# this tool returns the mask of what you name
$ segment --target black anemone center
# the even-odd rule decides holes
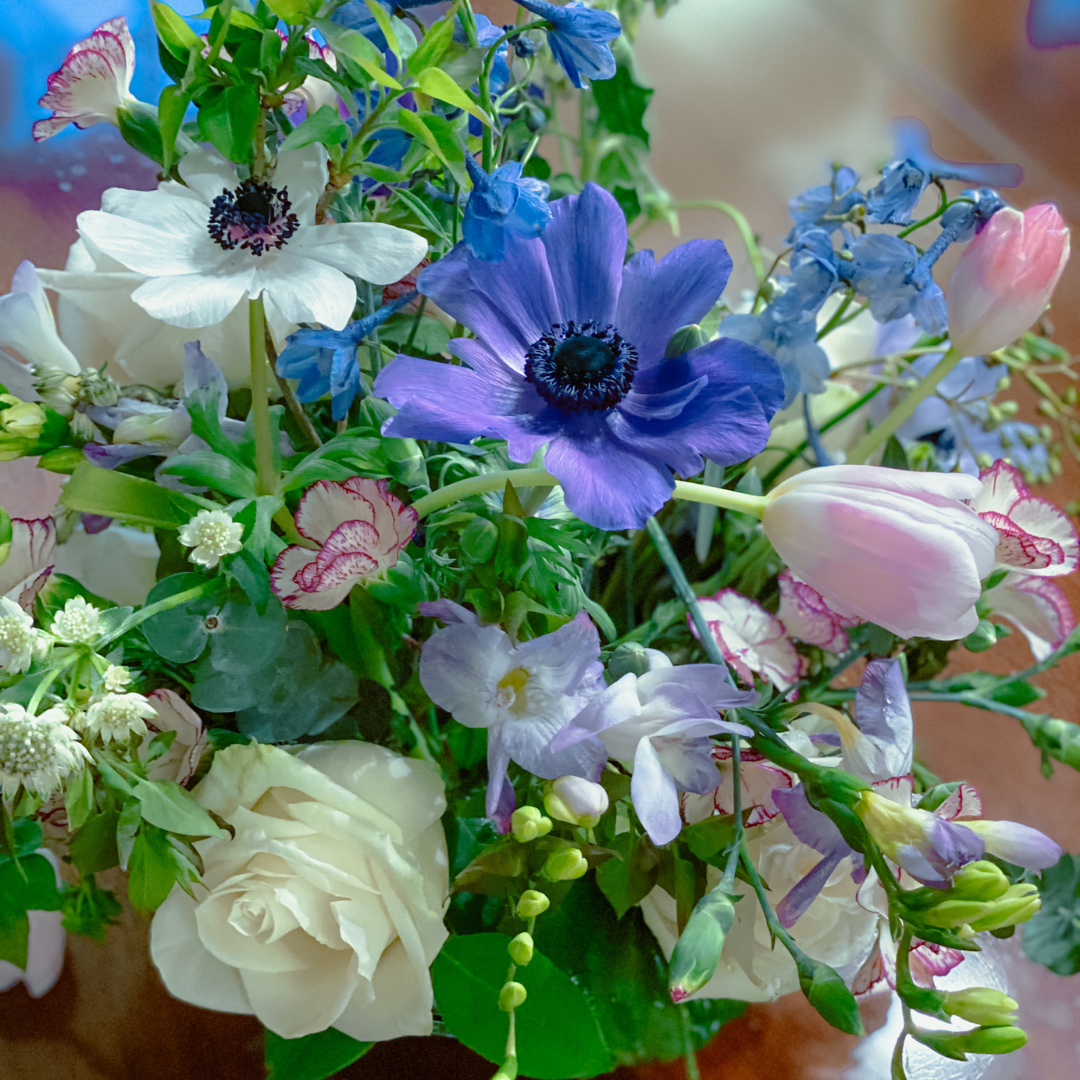
[[[633,345],[621,337],[612,326],[600,327],[591,322],[558,324],[529,347],[525,359],[525,375],[545,400],[554,407],[577,413],[609,410],[625,397],[631,387],[638,359]]]
[[[276,189],[267,183],[247,178],[234,191],[226,190],[212,202],[208,228],[211,237],[225,250],[246,249],[258,257],[268,250],[282,248],[299,226],[298,218],[291,210],[291,202],[286,189]]]

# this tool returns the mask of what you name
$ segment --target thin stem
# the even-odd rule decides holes
[[[421,296],[405,346],[405,352],[409,352],[412,348],[427,304],[427,296]]]
[[[61,664],[47,671],[35,689],[34,693],[27,706],[26,711],[31,715],[35,714],[48,689],[60,674],[75,662],[78,654],[74,653],[64,659]]]
[[[287,379],[276,372],[277,353],[268,324],[265,335],[265,346],[269,363],[273,370],[283,398],[289,411],[305,439],[316,449],[322,446],[323,442],[312,422],[304,410]]]
[[[765,278],[764,260],[749,221],[735,206],[719,200],[691,200],[674,202],[670,208],[677,211],[684,209],[713,209],[725,214],[731,218],[737,227],[751,262],[756,279],[760,282]]]
[[[837,327],[841,323],[844,314],[854,299],[855,289],[849,289],[838,307],[826,324],[816,335],[816,340],[820,340]]]
[[[508,481],[516,488],[558,484],[558,480],[543,469],[519,469],[493,472],[453,483],[422,497],[412,505],[421,519],[434,511],[474,495],[503,489]]]
[[[209,578],[198,585],[160,600],[133,613],[111,634],[104,636],[97,641],[96,646],[100,649],[150,618],[213,591],[220,584],[217,578]]]
[[[940,362],[920,380],[917,386],[908,393],[883,422],[861,439],[849,453],[847,460],[850,465],[864,463],[880,445],[887,441],[914,412],[920,403],[931,395],[939,384],[956,366],[962,357],[957,349],[951,347]]]
[[[266,345],[266,330],[263,298],[261,294],[256,298],[249,301],[249,333],[251,368],[252,412],[257,477],[256,482],[257,493],[261,495],[273,494],[276,490],[278,477],[275,468],[270,426]]]
[[[724,488],[718,488],[703,484],[676,481],[673,497],[687,501],[712,505],[761,518],[767,501],[764,497],[747,494]]]

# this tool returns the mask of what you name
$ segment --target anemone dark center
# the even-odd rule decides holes
[[[276,189],[267,183],[247,178],[234,190],[226,190],[212,202],[208,230],[211,236],[224,250],[245,249],[258,256],[269,250],[282,248],[299,226],[297,216],[291,212],[291,202],[286,189]]]
[[[554,407],[577,413],[611,410],[630,391],[638,361],[636,349],[610,326],[601,327],[591,322],[558,324],[530,346],[525,357],[525,375],[545,400]]]

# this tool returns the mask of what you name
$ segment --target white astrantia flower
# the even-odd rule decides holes
[[[235,522],[227,512],[220,510],[200,510],[195,517],[179,530],[178,537],[181,544],[194,549],[188,554],[191,561],[208,568],[216,567],[222,556],[241,551],[243,526]]]
[[[100,610],[89,603],[82,597],[74,597],[67,601],[63,609],[54,616],[51,632],[57,639],[68,644],[89,643],[95,640],[100,634]]]
[[[45,639],[40,636],[33,626],[33,619],[15,602],[5,597],[0,597],[0,671],[9,674],[20,674],[28,670],[33,659],[42,653],[46,646]]]
[[[155,709],[143,695],[135,693],[107,693],[99,700],[90,705],[86,713],[82,728],[88,736],[99,736],[104,743],[115,742],[124,742],[135,736],[145,736],[147,732],[146,720],[156,716]]]
[[[60,708],[50,709],[36,717],[17,704],[4,702],[0,707],[0,793],[5,799],[14,796],[20,787],[44,799],[58,791],[65,777],[89,758],[89,753],[79,740],[77,734],[65,723],[66,715]]]
[[[397,281],[422,259],[428,246],[420,236],[384,223],[361,222],[314,224],[316,205],[328,179],[327,156],[321,145],[281,153],[274,173],[263,182],[252,178],[242,181],[223,159],[202,148],[189,152],[177,167],[186,186],[167,180],[154,192],[113,189],[105,194],[102,211],[86,211],[78,216],[79,234],[101,252],[148,278],[131,296],[150,315],[179,326],[194,327],[218,324],[244,299],[264,295],[291,322],[316,322],[336,330],[344,329],[356,304],[355,277],[381,286]]]
[[[126,667],[110,664],[103,675],[103,683],[107,691],[114,692],[120,692],[131,683],[132,679],[130,672]]]

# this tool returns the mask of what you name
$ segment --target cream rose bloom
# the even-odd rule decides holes
[[[371,1041],[431,1033],[433,1000],[429,967],[447,936],[442,920],[448,894],[448,860],[440,818],[445,808],[444,783],[432,763],[402,757],[369,742],[319,743],[292,751],[263,744],[233,745],[219,752],[195,794],[201,804],[235,827],[234,839],[211,839],[197,844],[206,868],[194,900],[177,886],[156,914],[151,926],[151,955],[169,992],[182,1000],[219,1011],[252,1014],[277,1035],[291,1039],[333,1027],[358,1040]]]

